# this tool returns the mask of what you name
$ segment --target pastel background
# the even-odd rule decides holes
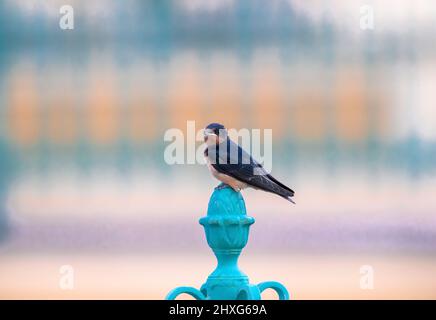
[[[186,131],[187,121],[195,121],[197,131],[210,122],[220,122],[231,128],[273,129],[272,173],[296,191],[296,207],[276,196],[251,190],[243,191],[249,214],[257,219],[239,264],[254,283],[274,279],[286,284],[293,299],[377,299],[436,298],[436,37],[436,2],[428,0],[372,0],[364,1],[278,0],[86,1],[0,0],[0,299],[35,298],[85,298],[162,299],[171,288],[182,285],[200,286],[216,264],[197,219],[206,214],[208,199],[216,183],[202,164],[168,165],[164,160],[164,132],[172,127]],[[59,29],[60,7],[66,3],[74,7],[74,30]],[[362,5],[374,6],[374,30],[361,30]],[[360,267],[370,265],[374,271],[374,289],[362,290]],[[74,267],[74,290],[65,290],[60,287],[63,265]]]

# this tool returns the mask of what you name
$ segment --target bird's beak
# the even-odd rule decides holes
[[[207,142],[209,137],[217,136],[214,134],[205,134],[204,137],[204,141]]]
[[[204,139],[205,143],[207,141],[209,136],[215,136],[217,135],[213,132],[209,130],[204,130]]]

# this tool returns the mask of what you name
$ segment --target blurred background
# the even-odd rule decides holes
[[[296,191],[296,206],[270,194],[247,190],[243,192],[249,215],[257,218],[239,263],[253,283],[275,279],[285,284],[294,299],[377,299],[436,298],[436,46],[435,2],[430,0],[370,1],[273,0],[90,1],[71,0],[67,3],[74,8],[74,30],[62,30],[59,26],[61,0],[1,0],[0,5],[0,298],[78,298],[163,299],[168,291],[179,285],[201,286],[216,264],[197,219],[206,214],[208,199],[217,183],[202,164],[168,165],[164,160],[164,132],[173,127],[186,132],[187,121],[195,121],[197,131],[210,122],[221,122],[230,128],[273,129],[272,174]],[[361,266],[370,265],[374,272],[374,288],[368,291],[361,287]],[[374,13],[374,29],[361,29],[362,5],[370,5]],[[74,269],[74,287],[70,290],[61,287],[64,265]],[[265,298],[274,298],[273,293],[265,292]]]

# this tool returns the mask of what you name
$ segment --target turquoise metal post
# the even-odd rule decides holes
[[[239,268],[237,262],[242,249],[244,248],[248,240],[249,231],[250,225],[256,221],[253,217],[247,216],[245,204],[244,200],[240,192],[236,192],[227,185],[222,184],[215,188],[209,202],[207,216],[201,218],[199,222],[204,228],[208,244],[212,249],[218,261],[216,269],[210,274],[207,280],[202,286],[200,290],[192,287],[178,287],[169,292],[166,299],[171,300],[175,299],[179,294],[188,294],[199,300],[260,300],[262,291],[270,288],[276,291],[280,300],[285,300],[289,299],[289,294],[285,287],[279,283],[273,281],[263,282],[257,285],[250,284],[247,276]]]

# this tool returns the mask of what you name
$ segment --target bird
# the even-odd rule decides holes
[[[204,140],[206,147],[204,154],[207,166],[212,175],[223,183],[217,188],[223,188],[227,185],[237,192],[249,187],[275,194],[295,204],[292,198],[295,194],[294,191],[276,179],[264,169],[262,165],[252,158],[253,157],[229,138],[227,129],[221,123],[211,123],[204,128]]]

